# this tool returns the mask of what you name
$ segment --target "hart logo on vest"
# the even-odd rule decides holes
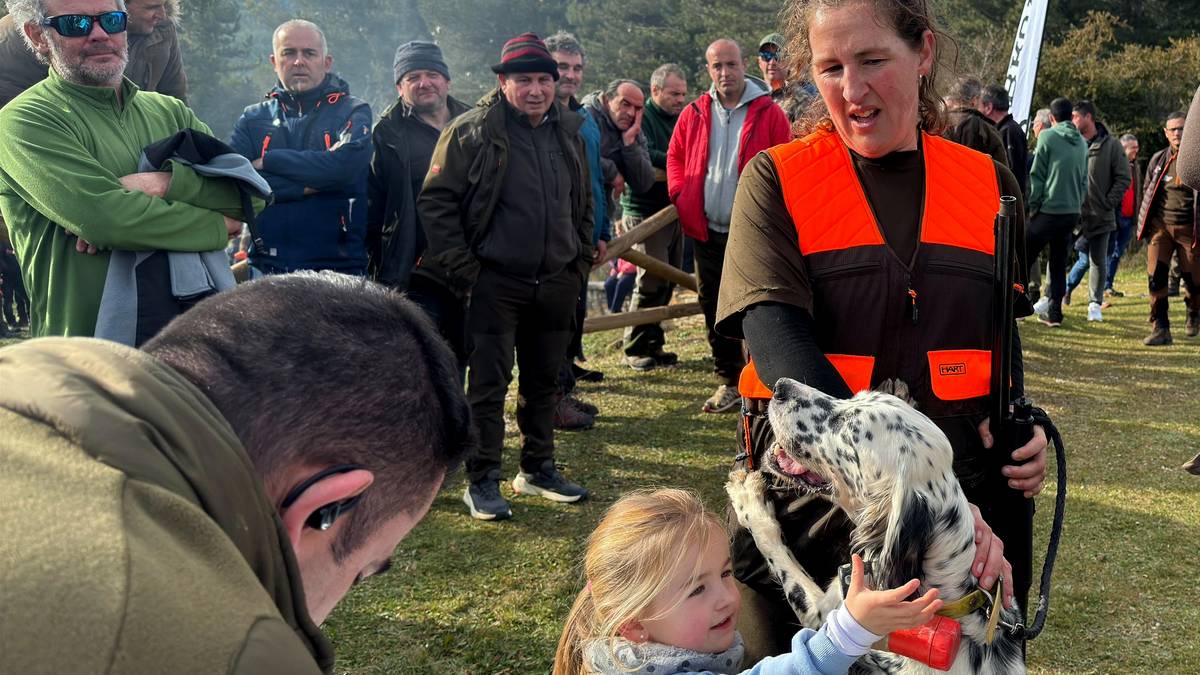
[[[950,364],[942,364],[939,368],[939,373],[944,376],[966,375],[967,367],[965,363],[952,363]]]

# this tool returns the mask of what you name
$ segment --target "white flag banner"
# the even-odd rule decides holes
[[[1010,94],[1010,113],[1018,124],[1027,130],[1038,64],[1040,49],[1047,10],[1048,0],[1026,0],[1014,43],[1004,87]]]

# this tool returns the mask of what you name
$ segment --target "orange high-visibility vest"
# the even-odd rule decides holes
[[[963,402],[988,396],[991,370],[990,345],[991,289],[995,217],[999,208],[999,181],[992,158],[940,137],[921,134],[926,191],[915,264],[910,268],[890,251],[854,168],[849,151],[836,133],[819,132],[768,150],[775,165],[788,211],[795,225],[798,243],[812,280],[818,344],[854,393],[892,376],[905,380],[924,410],[933,402],[931,414],[963,412],[962,405],[938,406],[936,402]],[[769,398],[772,392],[749,363],[740,376],[739,391],[748,398]]]

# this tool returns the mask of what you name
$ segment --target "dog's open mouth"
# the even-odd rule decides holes
[[[779,471],[795,481],[815,490],[825,489],[830,486],[829,481],[813,471],[807,468],[795,460],[779,445],[773,445],[772,452],[774,463]]]

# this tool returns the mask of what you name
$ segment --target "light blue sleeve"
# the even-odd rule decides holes
[[[846,675],[850,667],[859,657],[845,654],[839,651],[827,635],[827,623],[818,631],[806,628],[796,633],[792,641],[791,652],[763,659],[739,675]],[[701,673],[681,673],[677,675],[715,675],[708,671]]]

